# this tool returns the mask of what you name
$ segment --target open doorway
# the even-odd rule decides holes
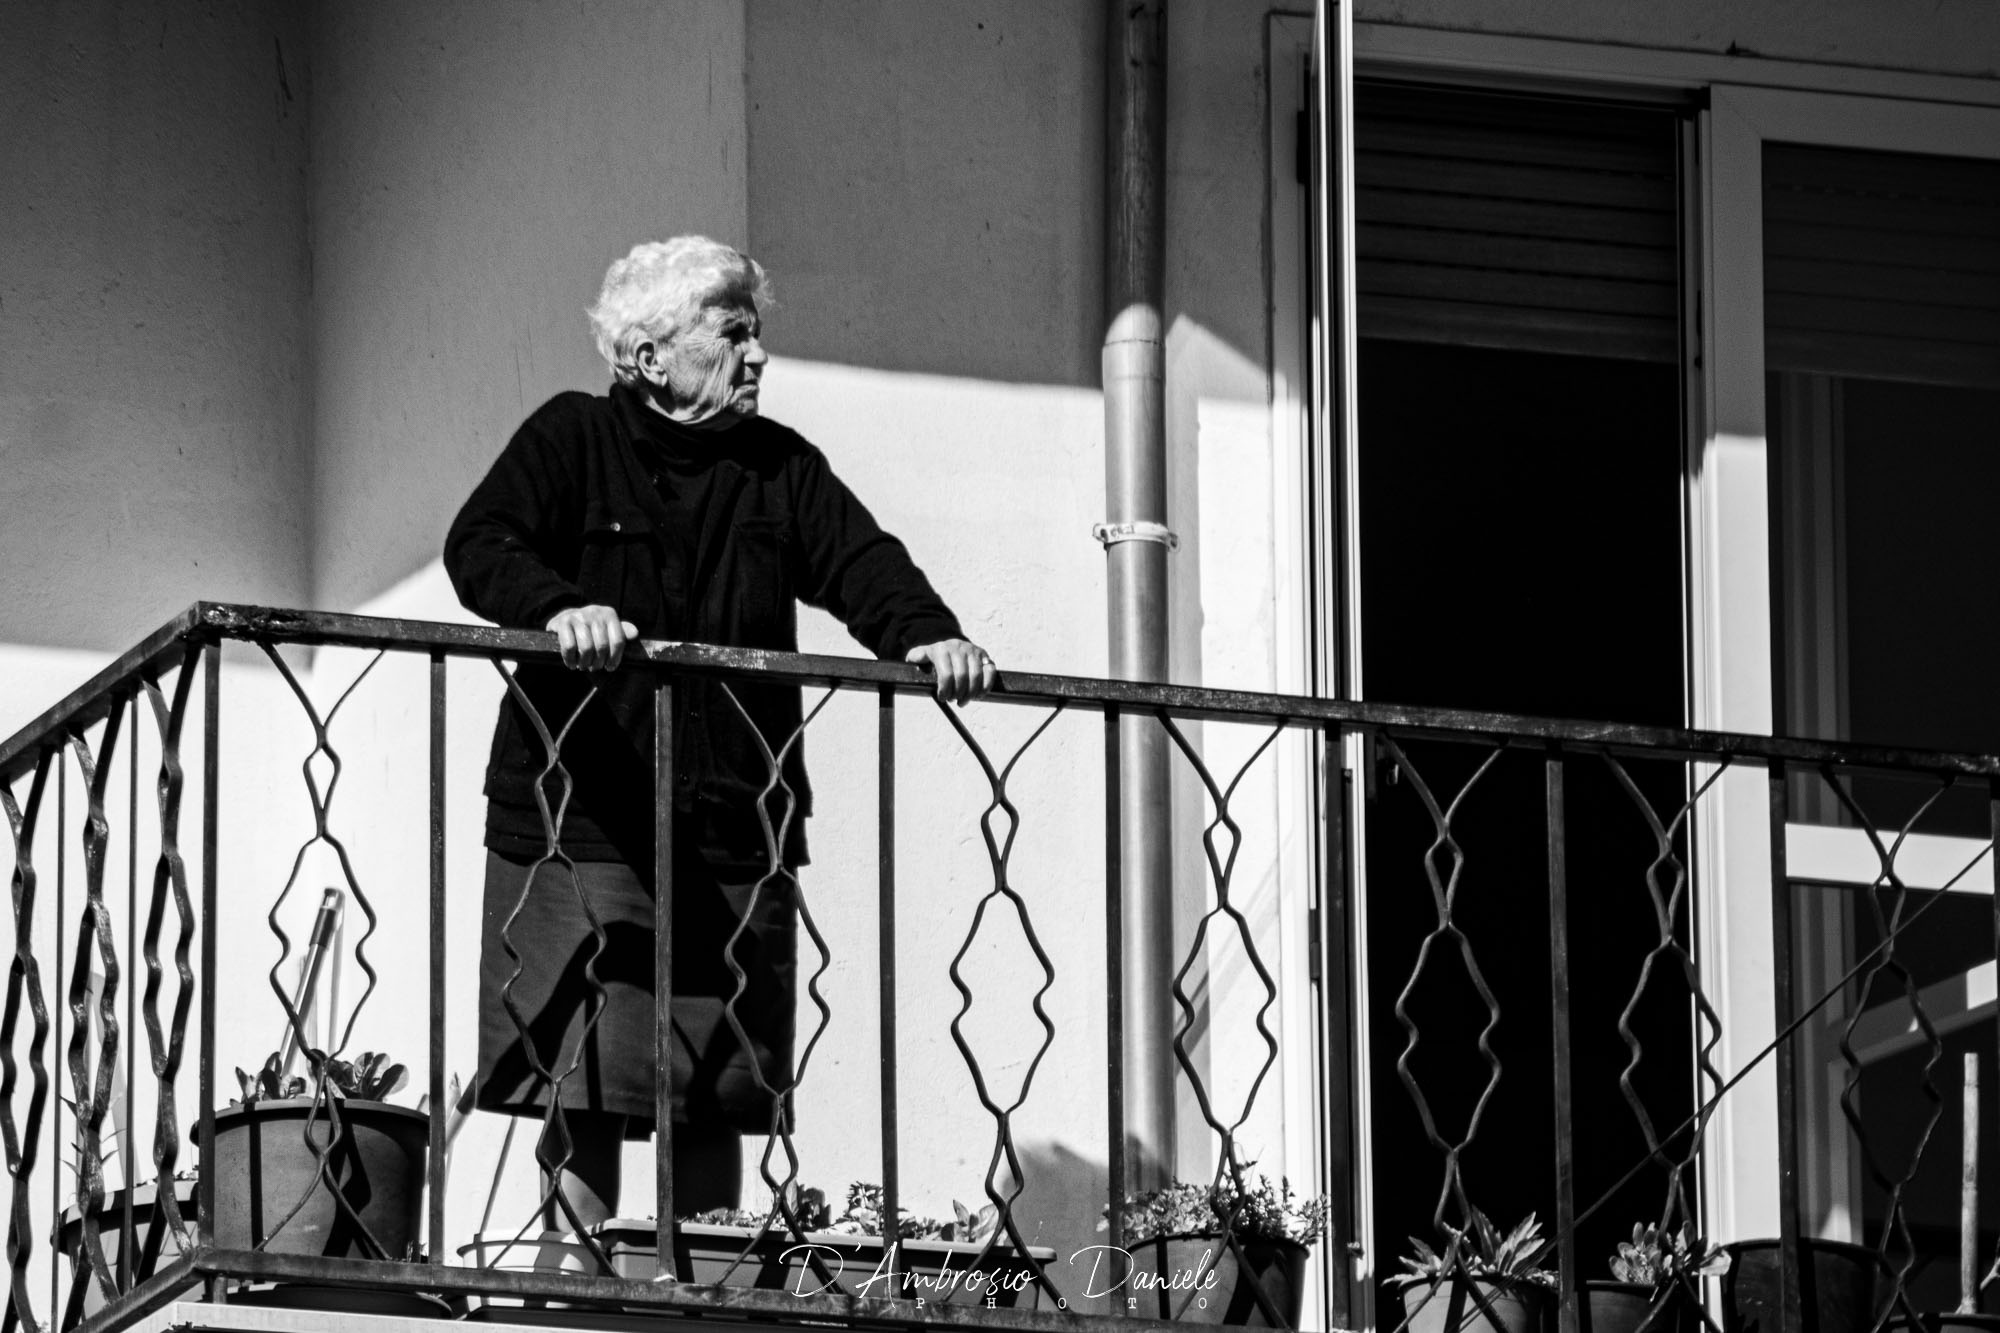
[[[1361,363],[1362,422],[1364,667],[1371,697],[1394,702],[1670,725],[1680,722],[1684,691],[1680,593],[1678,379],[1673,366],[1497,350],[1363,340]],[[1468,796],[1452,828],[1465,856],[1455,920],[1472,942],[1503,1019],[1492,1040],[1505,1074],[1463,1165],[1469,1198],[1505,1226],[1531,1210],[1551,1219],[1554,1151],[1544,773],[1539,753],[1505,753]],[[1647,1154],[1642,1133],[1617,1085],[1629,1055],[1616,1026],[1657,930],[1645,879],[1655,846],[1643,816],[1607,768],[1573,762],[1566,782],[1578,1202],[1586,1206]],[[1378,1236],[1429,1236],[1442,1164],[1410,1110],[1394,1065],[1408,1039],[1393,1010],[1437,917],[1422,866],[1435,831],[1406,774],[1378,773],[1368,837]],[[1486,1011],[1448,950],[1442,950],[1404,1007],[1424,1037],[1411,1068],[1444,1127],[1463,1127],[1488,1073],[1471,1044]],[[1675,1125],[1691,1110],[1687,997],[1652,988],[1633,1022],[1646,1052],[1633,1088],[1657,1123]],[[1636,1222],[1660,1216],[1664,1182],[1642,1175],[1578,1234],[1588,1277]],[[1443,800],[1465,783],[1484,751],[1436,743],[1409,748],[1412,766]],[[1632,763],[1629,773],[1666,820],[1684,797],[1685,775],[1678,765]]]
[[[1678,164],[1681,118],[1675,110],[1363,83],[1356,91],[1357,259],[1360,280],[1357,463],[1359,649],[1364,698],[1386,702],[1661,725],[1685,720]],[[1433,1237],[1445,1162],[1417,1116],[1397,1065],[1412,1045],[1397,1004],[1422,1035],[1406,1063],[1447,1141],[1461,1139],[1491,1071],[1474,1044],[1490,1013],[1452,949],[1436,950],[1413,986],[1418,949],[1439,920],[1425,866],[1437,829],[1413,788],[1420,781],[1447,802],[1487,756],[1475,746],[1407,746],[1409,766],[1376,764],[1365,812],[1376,1273],[1392,1273],[1405,1236]],[[1463,857],[1453,920],[1470,940],[1501,1020],[1489,1039],[1504,1071],[1460,1164],[1469,1200],[1505,1226],[1534,1210],[1552,1230],[1555,1161],[1544,770],[1539,753],[1509,751],[1485,770],[1452,822]],[[1614,1195],[1578,1232],[1583,1276],[1610,1276],[1603,1260],[1636,1221],[1660,1218],[1668,1181],[1651,1168],[1618,1185],[1648,1155],[1643,1131],[1618,1080],[1633,1058],[1618,1026],[1659,929],[1647,878],[1656,846],[1644,816],[1607,766],[1575,761],[1566,782],[1578,1204]],[[1658,1127],[1676,1126],[1693,1108],[1687,991],[1654,984],[1633,1005],[1628,1026],[1645,1050],[1629,1086]],[[1628,770],[1641,795],[1668,821],[1687,794],[1681,765],[1633,763]]]

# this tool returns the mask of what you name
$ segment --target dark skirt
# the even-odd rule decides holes
[[[534,863],[489,851],[480,963],[479,1108],[540,1117],[550,1104],[553,1085],[564,1108],[627,1115],[627,1137],[645,1137],[655,1120],[656,1021],[654,940],[655,910],[651,878],[620,862],[578,861],[574,877],[560,860]],[[797,886],[790,873],[688,852],[676,856],[673,890],[672,1110],[675,1123],[770,1133],[776,1096],[793,1082]],[[579,887],[604,931],[600,948],[579,898]],[[725,954],[741,922],[732,956],[745,974],[743,995]],[[727,1017],[732,1008],[743,1032],[740,1038]],[[596,998],[590,975],[603,990]]]

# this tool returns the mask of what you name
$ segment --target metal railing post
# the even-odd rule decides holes
[[[901,1214],[897,1062],[896,883],[896,764],[895,691],[886,685],[878,691],[878,969],[880,977],[878,994],[883,1206],[882,1228],[885,1240],[886,1290],[893,1296],[901,1293],[899,1248],[895,1244]]]
[[[1114,1252],[1124,1246],[1123,1203],[1129,1191],[1125,1128],[1125,1049],[1123,964],[1124,960],[1123,895],[1123,783],[1120,711],[1115,706],[1104,709],[1106,1056],[1108,1243]],[[1113,1309],[1122,1314],[1125,1308],[1114,1300]]]
[[[1789,1036],[1779,1039],[1774,1057],[1778,1140],[1780,1256],[1780,1333],[1804,1333],[1805,1262],[1802,1254],[1795,1043]],[[1783,1035],[1792,1027],[1796,1014],[1792,893],[1787,868],[1788,793],[1784,761],[1773,759],[1768,768],[1771,863],[1772,958],[1775,1032]]]
[[[215,638],[205,649],[204,676],[201,954],[198,1083],[200,1164],[197,1213],[197,1254],[213,1250],[217,1176],[215,1148],[216,1039],[218,945],[217,930],[219,822],[219,712],[221,701],[221,641]],[[206,1298],[214,1302],[226,1302],[227,1284],[219,1275],[208,1276]]]
[[[1324,1118],[1327,1190],[1334,1211],[1328,1243],[1335,1250],[1328,1263],[1333,1272],[1328,1313],[1332,1324],[1350,1327],[1355,1307],[1353,1256],[1359,1213],[1355,1196],[1354,1149],[1355,1046],[1353,1035],[1352,907],[1347,864],[1348,773],[1344,763],[1344,731],[1334,723],[1322,729],[1323,763],[1322,797],[1326,852],[1325,874],[1319,897],[1318,966],[1326,1069]]]
[[[434,1267],[445,1264],[445,1156],[448,1150],[446,1123],[454,1108],[446,1104],[445,990],[447,970],[446,943],[446,744],[447,692],[446,660],[441,651],[433,650],[430,656],[429,745],[430,940],[429,959],[429,1152],[427,1161],[428,1205],[427,1229],[429,1258]]]
[[[137,1252],[133,1197],[138,1183],[136,1145],[137,991],[137,935],[138,901],[137,889],[140,698],[137,690],[131,695],[128,749],[128,878],[125,968],[129,976],[125,988],[126,1010],[123,1034],[125,1124],[120,1153],[124,1191],[120,1222],[120,1244],[118,1284],[121,1291],[128,1289],[133,1280],[132,1256]]]
[[[674,1278],[674,1190],[672,1104],[673,1036],[672,1024],[674,835],[676,798],[673,712],[675,687],[671,678],[662,677],[654,689],[655,893],[654,983],[656,1010],[655,1142],[656,1156],[656,1272],[659,1277]]]
[[[1559,1283],[1559,1333],[1579,1333],[1579,1294],[1574,1231],[1576,1223],[1574,1117],[1571,1056],[1571,1014],[1565,804],[1565,759],[1560,746],[1552,746],[1545,762],[1547,834],[1548,903],[1551,963],[1551,1000],[1555,1151],[1556,1218]]]

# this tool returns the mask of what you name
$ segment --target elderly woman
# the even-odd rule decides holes
[[[652,1131],[655,1098],[654,901],[653,676],[616,670],[627,642],[640,637],[792,651],[797,600],[829,610],[877,656],[928,665],[941,698],[961,704],[992,687],[995,672],[897,540],[883,531],[807,440],[759,415],[761,310],[768,302],[763,269],[734,249],[697,236],[638,246],[609,269],[590,318],[614,379],[608,394],[560,393],[523,423],[454,520],[444,562],[465,606],[501,626],[552,631],[565,667],[522,665],[514,678],[533,713],[511,691],[501,708],[486,781],[488,858],[481,967],[478,1106],[541,1117],[558,1098],[569,1134],[542,1140],[544,1167],[567,1158],[560,1181],[568,1225],[587,1225],[616,1212],[621,1141]],[[797,688],[684,681],[674,692],[673,824],[673,1114],[677,1212],[736,1204],[744,1135],[780,1128],[792,1073],[797,867],[807,861],[803,819],[812,802],[797,743],[760,818],[758,795],[769,782],[763,745],[778,753],[801,719]],[[774,865],[766,832],[786,831]],[[562,738],[552,764],[541,732]],[[606,936],[600,951],[584,900]]]

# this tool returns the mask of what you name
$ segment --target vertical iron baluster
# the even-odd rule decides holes
[[[300,1141],[315,1159],[314,1177],[264,1235],[262,1246],[284,1231],[315,1197],[331,1201],[343,1226],[349,1228],[369,1258],[394,1261],[404,1256],[386,1251],[339,1182],[335,1152],[344,1135],[342,1102],[328,1094],[328,1085],[319,1077],[326,1063],[344,1051],[380,980],[367,949],[380,926],[379,915],[356,875],[344,842],[332,832],[330,814],[343,770],[343,761],[331,738],[331,729],[340,711],[389,650],[381,647],[322,715],[275,643],[259,640],[260,647],[300,707],[312,730],[314,743],[300,769],[312,813],[313,833],[295,854],[290,874],[265,914],[266,924],[281,948],[266,977],[270,989],[284,1011],[291,1036],[311,1062],[314,1075],[313,1105],[300,1127]],[[324,1052],[312,1045],[301,1010],[279,976],[290,951],[290,940],[281,925],[281,911],[299,879],[309,848],[323,843],[335,856],[346,890],[366,923],[344,960],[351,960],[364,977],[364,986]],[[328,763],[324,789],[313,775],[312,760],[322,754]],[[324,1112],[328,1137],[317,1141],[314,1132]],[[338,1016],[328,1013],[329,1031]]]
[[[1128,1190],[1123,1096],[1124,1084],[1123,1014],[1122,827],[1122,784],[1119,710],[1112,705],[1104,709],[1105,889],[1107,1104],[1107,1183],[1109,1198],[1109,1245],[1114,1252],[1124,1247],[1123,1204]],[[1126,1308],[1113,1300],[1113,1311],[1123,1316]]]
[[[213,1248],[217,1174],[215,1150],[216,1038],[218,959],[217,921],[219,794],[219,724],[221,645],[219,639],[206,646],[204,672],[201,950],[199,1064],[199,1129],[200,1163],[197,1211],[198,1250]],[[225,1303],[228,1284],[213,1274],[207,1280],[207,1300]]]
[[[1325,869],[1319,898],[1320,1006],[1324,1023],[1326,1188],[1333,1207],[1333,1229],[1325,1242],[1332,1253],[1328,1316],[1334,1326],[1349,1327],[1354,1304],[1353,1269],[1347,1258],[1356,1239],[1357,1210],[1354,1203],[1352,1122],[1354,1087],[1352,1023],[1351,905],[1347,879],[1346,826],[1348,775],[1344,763],[1344,737],[1339,724],[1328,724],[1322,732],[1323,758],[1322,804],[1325,835]]]
[[[121,1038],[116,1003],[121,974],[110,916],[104,897],[109,828],[105,813],[107,792],[124,714],[115,703],[107,715],[97,753],[93,754],[81,728],[68,737],[84,785],[86,806],[80,829],[84,859],[85,895],[77,926],[77,953],[71,965],[67,999],[73,1026],[66,1053],[71,1082],[78,1103],[75,1121],[78,1178],[74,1197],[80,1220],[81,1254],[90,1277],[108,1301],[117,1297],[117,1287],[100,1233],[104,1188],[103,1122],[109,1110]],[[102,1031],[93,1056],[90,1039],[92,962],[101,966],[94,1016]]]
[[[1796,1046],[1788,1036],[1777,1042],[1774,1064],[1777,1087],[1780,1253],[1780,1333],[1801,1333],[1804,1329],[1796,1088]],[[1771,871],[1772,954],[1775,1032],[1784,1035],[1793,1024],[1796,1008],[1793,944],[1793,917],[1786,844],[1788,803],[1784,761],[1774,759],[1769,762],[1768,777]]]
[[[192,1249],[188,1226],[172,1186],[181,1143],[176,1087],[184,1052],[188,1018],[195,995],[195,974],[188,959],[196,920],[178,837],[186,777],[181,758],[181,740],[201,650],[193,645],[182,658],[170,704],[153,677],[142,682],[154,714],[161,750],[157,788],[160,836],[143,947],[147,976],[143,1005],[157,1102],[152,1157],[155,1182],[165,1186],[156,1193],[156,1207],[164,1221],[163,1234],[172,1236],[182,1252]],[[172,949],[177,985],[169,1032],[161,1029],[159,995],[163,977],[159,948],[167,901],[171,895],[178,925]]]
[[[526,878],[499,928],[500,944],[513,969],[500,989],[501,1004],[516,1031],[535,1085],[548,1087],[548,1102],[533,1152],[545,1185],[537,1211],[552,1220],[559,1212],[600,1271],[611,1268],[609,1253],[586,1225],[562,1185],[563,1174],[574,1154],[575,1139],[568,1123],[564,1100],[565,1082],[579,1071],[607,1002],[607,988],[595,971],[610,938],[577,872],[576,862],[563,847],[562,830],[576,781],[563,761],[562,750],[574,726],[599,696],[598,685],[591,685],[554,733],[518,679],[498,656],[486,659],[503,681],[508,695],[542,747],[543,765],[534,777],[533,794],[544,837],[542,853],[528,865]],[[514,991],[526,971],[525,958],[513,933],[535,890],[537,878],[552,862],[558,867],[590,932],[590,951],[581,968],[585,991],[582,1027],[573,1049],[564,1055],[565,1036],[558,1034],[554,1060],[543,1059],[530,1018]],[[559,785],[552,805],[548,785],[551,778]],[[534,1223],[533,1217],[515,1235],[518,1242]]]
[[[984,1183],[987,1196],[999,1216],[994,1230],[968,1267],[980,1269],[1004,1238],[1033,1269],[1033,1282],[1064,1310],[1067,1299],[1048,1276],[1046,1267],[1035,1260],[1012,1207],[1029,1185],[1014,1136],[1013,1117],[1027,1101],[1036,1074],[1058,1034],[1043,1002],[1056,981],[1055,969],[1034,928],[1025,899],[1011,881],[1010,860],[1023,820],[1007,792],[1007,784],[1020,760],[1061,714],[1060,702],[998,768],[966,725],[940,697],[935,704],[987,779],[991,801],[978,820],[993,876],[992,886],[975,903],[971,924],[945,970],[962,1001],[949,1026],[952,1039],[967,1067],[978,1102],[994,1122],[996,1136]],[[1014,912],[1014,920],[1041,973],[1041,983],[1029,997],[1029,1006],[1043,1039],[1022,1070],[1014,1099],[1004,1107],[997,1101],[963,1031],[975,998],[962,969],[984,922],[988,904],[998,899]],[[1002,1164],[1011,1188],[1003,1197],[997,1182]],[[996,813],[1006,821],[1005,833],[995,834]],[[939,1302],[950,1302],[956,1290]]]
[[[428,1020],[430,1041],[428,1195],[427,1229],[429,1258],[433,1266],[445,1263],[445,1185],[446,1121],[453,1108],[446,1105],[445,989],[446,983],[446,737],[447,691],[446,662],[443,652],[434,650],[430,656],[429,746],[430,938]]]
[[[674,831],[676,798],[673,725],[674,687],[671,678],[661,678],[654,691],[655,803],[655,912],[656,1086],[655,1090],[656,1162],[656,1259],[658,1276],[673,1277],[674,1191],[672,1108],[673,1037],[672,1032],[672,942]]]
[[[55,945],[55,968],[52,974],[53,987],[59,990],[66,968],[65,939],[67,872],[67,766],[59,733],[51,741],[57,777],[56,874],[56,896],[53,934]],[[52,1129],[52,1152],[57,1165],[50,1172],[51,1196],[51,1216],[60,1221],[62,1205],[62,1161],[64,1100],[61,1094],[60,1059],[58,1054],[54,1085],[56,1092],[51,1105]],[[65,1006],[58,1002],[52,1008],[52,1038],[49,1050],[58,1053],[64,1049],[62,1024]],[[62,1264],[51,1255],[51,1322],[59,1320],[62,1307],[58,1300],[57,1280]]]
[[[136,1161],[136,1062],[133,1036],[138,1030],[136,1018],[137,987],[128,983],[126,993],[124,1066],[125,1070],[124,1104],[126,1109],[123,1141],[119,1149],[124,1188],[124,1197],[121,1222],[118,1282],[121,1291],[129,1289],[133,1278],[132,1258],[135,1252],[134,1193],[137,1184]],[[137,956],[137,833],[139,772],[138,751],[140,715],[137,691],[131,696],[128,749],[128,873],[126,961],[128,968]]]
[[[32,1190],[40,1145],[40,1129],[50,1083],[42,1051],[51,1026],[34,951],[34,905],[37,878],[33,850],[51,758],[60,763],[60,752],[44,747],[35,759],[25,809],[17,801],[10,783],[0,782],[0,807],[6,815],[15,857],[10,886],[15,934],[14,955],[9,968],[4,1014],[0,1014],[0,1142],[4,1142],[7,1172],[12,1181],[6,1247],[9,1266],[8,1317],[27,1333],[41,1333],[31,1308],[29,1264],[33,1249]],[[32,1088],[24,1121],[17,1126],[13,1111],[18,1074],[14,1043],[24,991],[33,1027],[28,1052]],[[60,1265],[51,1252],[51,1318],[57,1317],[55,1282]],[[60,1169],[51,1172],[59,1181]]]
[[[1860,828],[1878,858],[1879,869],[1864,898],[1883,942],[1859,968],[1855,995],[1871,996],[1878,978],[1899,987],[1928,1053],[1919,1073],[1919,1087],[1929,1107],[1906,1150],[1900,1176],[1880,1156],[1880,1145],[1870,1141],[1859,1098],[1863,1063],[1854,1045],[1859,1014],[1849,1013],[1838,1046],[1850,1069],[1840,1100],[1842,1114],[1852,1128],[1868,1176],[1883,1192],[1883,1217],[1878,1244],[1877,1292],[1887,1278],[1889,1290],[1878,1322],[1886,1324],[1889,1314],[1898,1310],[1914,1322],[1920,1316],[1909,1298],[1908,1279],[1919,1253],[1910,1229],[1905,1193],[1919,1172],[1930,1138],[1944,1118],[1944,1098],[1932,1076],[1945,1051],[1943,1039],[1923,1004],[1921,990],[1907,963],[1897,955],[1896,938],[1914,922],[1916,914],[1904,915],[1911,896],[1896,869],[1896,858],[1910,834],[1951,784],[1949,778],[1909,816],[1891,843],[1885,844],[1880,832],[1829,764],[1820,771],[1841,809]],[[1814,1305],[1811,1266],[1804,1266],[1804,1304]]]
[[[838,687],[831,685],[775,750],[727,679],[716,685],[764,762],[766,779],[753,804],[764,841],[765,873],[755,885],[721,952],[736,985],[723,1007],[723,1016],[739,1049],[747,1054],[754,1087],[772,1099],[772,1112],[758,1171],[774,1199],[765,1226],[781,1219],[788,1234],[802,1241],[807,1229],[798,1203],[799,1159],[791,1126],[793,1109],[814,1051],[832,1023],[832,1010],[818,984],[832,964],[832,955],[795,877],[784,863],[794,819],[802,818],[799,798],[785,778],[785,766],[809,726],[833,698]],[[797,923],[818,955],[818,965],[807,979],[803,990],[820,1017],[813,1032],[798,1050],[787,1083],[777,1088],[767,1078],[738,1006],[748,987],[748,975],[738,951],[766,887],[789,883],[798,910]],[[817,1250],[808,1249],[805,1260],[828,1290],[847,1295]],[[723,1276],[747,1259],[757,1243],[754,1236]],[[783,1178],[773,1173],[772,1163],[781,1151],[785,1162]]]
[[[1560,746],[1551,745],[1546,762],[1547,850],[1549,925],[1550,932],[1556,1188],[1556,1232],[1558,1255],[1560,1333],[1577,1333],[1579,1326],[1579,1294],[1574,1231],[1576,1224],[1574,1122],[1571,1058],[1571,1022],[1565,804],[1565,758]]]
[[[896,986],[895,805],[895,690],[886,684],[879,691],[878,720],[878,944],[880,1039],[881,1136],[883,1193],[883,1231],[888,1280],[886,1289],[892,1296],[901,1294],[899,1234],[900,1207],[899,1188]]]
[[[1215,903],[1196,920],[1187,952],[1173,976],[1169,990],[1181,1014],[1171,1039],[1174,1053],[1203,1121],[1218,1143],[1218,1165],[1211,1186],[1211,1205],[1217,1213],[1225,1249],[1246,1269],[1249,1265],[1237,1227],[1245,1207],[1247,1166],[1240,1153],[1236,1135],[1249,1118],[1264,1080],[1278,1065],[1279,1045],[1266,1019],[1279,998],[1275,980],[1257,952],[1249,921],[1231,897],[1236,864],[1243,840],[1242,829],[1230,812],[1230,803],[1247,772],[1276,741],[1286,724],[1281,718],[1225,785],[1218,783],[1201,756],[1164,707],[1156,713],[1160,725],[1204,786],[1214,814],[1201,836]],[[1218,1100],[1194,1062],[1186,1040],[1195,1028],[1196,1008],[1185,983],[1199,961],[1208,957],[1210,923],[1219,917],[1226,920],[1265,997],[1254,1013],[1254,1027],[1264,1046],[1266,1056],[1244,1094],[1235,1119],[1224,1122]],[[1181,1319],[1196,1303],[1214,1264],[1205,1259],[1194,1276],[1190,1292],[1168,1316]],[[1252,1283],[1250,1293],[1260,1313],[1274,1327],[1284,1319],[1262,1287]],[[1216,1191],[1229,1190],[1227,1209]],[[1218,829],[1227,835],[1227,844],[1217,837]]]
[[[1393,736],[1386,733],[1369,733],[1421,804],[1433,828],[1433,841],[1424,853],[1423,867],[1437,921],[1419,944],[1416,961],[1396,1000],[1393,1013],[1405,1032],[1405,1043],[1395,1062],[1396,1071],[1416,1110],[1427,1142],[1443,1156],[1444,1171],[1432,1216],[1432,1226],[1442,1237],[1448,1229],[1447,1212],[1455,1203],[1461,1226],[1470,1226],[1472,1206],[1463,1181],[1463,1157],[1484,1122],[1485,1113],[1502,1082],[1504,1067],[1491,1041],[1504,1015],[1478,964],[1470,940],[1456,919],[1457,897],[1468,856],[1458,842],[1453,825],[1467,799],[1503,753],[1499,745],[1489,752],[1450,800],[1443,805]],[[1409,1006],[1440,939],[1454,949],[1486,1015],[1475,1044],[1488,1074],[1457,1141],[1446,1141],[1411,1065],[1422,1036]],[[1456,1271],[1471,1276],[1461,1256]]]

